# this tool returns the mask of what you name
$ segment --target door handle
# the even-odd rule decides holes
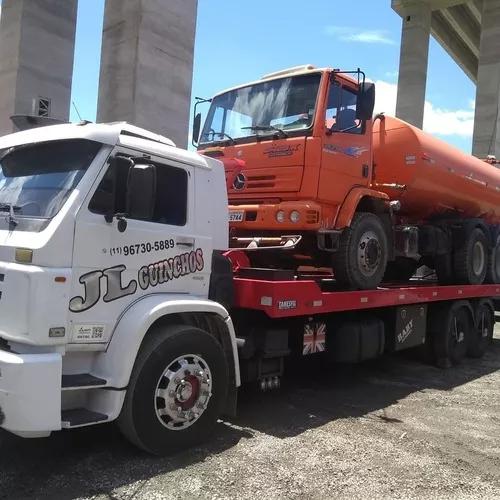
[[[362,176],[366,178],[368,177],[369,171],[369,165],[365,164],[363,164],[362,167]]]
[[[195,242],[194,238],[181,238],[176,241],[176,246],[178,246],[190,248],[194,247]]]

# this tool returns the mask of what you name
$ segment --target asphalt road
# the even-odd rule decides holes
[[[500,498],[500,332],[498,328],[491,351],[481,360],[467,360],[459,367],[443,371],[400,356],[389,356],[368,364],[349,369],[320,370],[316,362],[303,367],[281,392],[268,394],[246,391],[240,396],[239,417],[222,423],[206,445],[166,458],[152,457],[138,451],[126,442],[112,424],[60,433],[43,440],[23,440],[2,432],[0,436],[0,498],[86,498],[109,499],[212,498],[324,498],[330,496],[349,498]]]

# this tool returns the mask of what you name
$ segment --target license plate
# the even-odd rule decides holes
[[[229,222],[239,222],[243,221],[244,215],[244,211],[237,211],[233,212],[230,212],[229,215]]]

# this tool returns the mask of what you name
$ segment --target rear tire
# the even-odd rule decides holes
[[[467,352],[468,356],[475,358],[479,358],[483,356],[488,348],[492,343],[494,327],[495,322],[494,318],[494,314],[491,302],[484,300],[480,300],[475,307],[475,327],[473,333],[469,339]]]
[[[346,228],[340,237],[339,250],[334,256],[333,268],[336,281],[343,287],[351,289],[374,289],[379,285],[383,278],[387,266],[388,250],[387,237],[382,223],[379,217],[371,213],[360,212],[355,214],[350,227]]]
[[[469,308],[469,303],[466,301],[457,301],[448,306],[444,305],[432,320],[432,337],[434,357],[438,366],[442,368],[446,368],[450,366],[460,364],[467,352],[470,338],[474,333],[475,330],[473,320]]]
[[[454,279],[452,260],[451,254],[444,254],[442,255],[436,255],[434,258],[434,268],[439,284],[444,285],[449,285],[453,283]]]
[[[496,284],[500,283],[500,233],[494,241],[493,246],[489,253],[488,258],[488,264],[486,277],[485,282],[492,284]]]
[[[476,227],[466,236],[466,240],[463,246],[455,250],[454,255],[454,272],[456,281],[461,284],[468,284],[475,285],[482,284],[485,279],[487,271],[489,245],[486,236],[482,230]]]
[[[160,455],[187,448],[208,439],[224,406],[228,383],[228,372],[223,349],[217,340],[204,330],[185,325],[175,325],[149,333],[140,349],[133,369],[123,407],[117,422],[121,431],[135,445],[152,454]]]

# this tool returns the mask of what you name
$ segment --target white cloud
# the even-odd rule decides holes
[[[396,70],[392,71],[389,71],[385,72],[385,76],[390,79],[393,80],[398,78],[399,72]]]
[[[388,36],[388,32],[384,30],[364,30],[357,28],[337,26],[327,26],[325,29],[325,34],[331,36],[335,37],[342,41],[351,42],[371,43],[388,44],[394,44],[395,42]]]
[[[450,136],[471,137],[473,132],[474,110],[471,102],[467,103],[468,107],[465,109],[459,109],[453,110],[441,108],[426,100],[424,110],[424,124],[423,129],[430,134],[438,134],[444,136]],[[395,115],[397,92],[397,85],[383,80],[375,81],[376,87],[376,94],[375,113],[384,112],[389,115]]]

